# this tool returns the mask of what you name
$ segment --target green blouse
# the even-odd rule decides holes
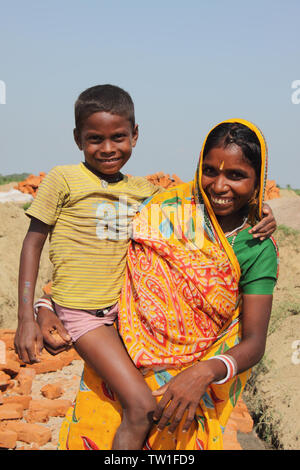
[[[278,258],[275,246],[271,239],[267,239],[263,241],[254,238],[249,232],[250,228],[246,228],[238,233],[234,241],[234,236],[228,237],[228,242],[233,245],[233,249],[240,265],[241,271],[241,276],[239,284],[242,292],[246,294],[272,295],[277,280],[278,262]]]

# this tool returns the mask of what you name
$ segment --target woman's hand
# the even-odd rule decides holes
[[[185,412],[188,412],[182,431],[186,432],[192,424],[198,405],[208,386],[214,380],[216,375],[214,367],[216,361],[205,361],[198,362],[194,365],[186,369],[173,378],[166,384],[157,390],[152,392],[153,397],[163,395],[154,413],[153,420],[158,421],[157,426],[160,431],[164,429],[168,422],[171,422],[168,428],[169,432],[173,432],[182,419]],[[217,363],[216,367],[226,367]]]
[[[33,363],[40,362],[39,357],[42,351],[43,347],[43,338],[41,332],[37,323],[32,319],[25,320],[20,321],[17,328],[15,336],[14,343],[15,350],[21,360],[25,363]]]
[[[62,323],[54,312],[45,307],[39,307],[37,314],[37,321],[40,328],[41,332],[44,342],[44,347],[50,354],[54,355],[58,354],[63,351],[70,348],[72,346],[72,342],[71,338],[64,327]]]
[[[274,232],[276,229],[276,221],[273,214],[272,209],[266,204],[264,204],[262,209],[263,215],[263,219],[250,230],[249,229],[249,233],[252,233],[254,238],[260,238],[261,241],[265,239],[270,237]]]

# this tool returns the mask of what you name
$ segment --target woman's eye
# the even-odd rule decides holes
[[[204,167],[203,170],[203,174],[206,176],[214,176],[216,173],[214,169],[210,167]]]
[[[232,172],[228,175],[229,177],[230,178],[236,180],[243,179],[244,177],[244,175],[242,173],[238,172]]]

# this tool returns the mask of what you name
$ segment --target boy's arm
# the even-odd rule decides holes
[[[21,360],[26,363],[38,362],[38,355],[41,351],[43,347],[42,335],[34,317],[33,306],[36,281],[38,273],[41,253],[49,232],[50,227],[37,219],[32,218],[27,234],[24,240],[20,258],[19,281],[18,306],[18,326],[15,337],[15,348]]]
[[[264,204],[262,209],[263,215],[262,220],[249,230],[249,233],[252,233],[254,238],[260,238],[260,240],[263,240],[270,237],[274,232],[276,229],[276,220],[273,214],[272,210],[268,204]]]

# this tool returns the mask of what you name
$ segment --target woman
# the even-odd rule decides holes
[[[261,215],[267,164],[267,151],[263,136],[255,126],[244,120],[229,120],[215,127],[204,142],[196,175],[194,181],[156,196],[143,208],[135,221],[133,241],[129,249],[125,283],[120,301],[119,331],[130,356],[143,373],[148,386],[153,390],[153,395],[161,398],[154,415],[155,424],[148,438],[144,449],[162,450],[222,449],[222,432],[250,374],[250,368],[260,360],[264,352],[273,291],[277,276],[277,258],[275,246],[270,239],[261,242],[252,238],[249,229]],[[110,449],[115,432],[121,421],[121,407],[114,394],[86,365],[75,405],[68,413],[61,429],[59,449]]]

